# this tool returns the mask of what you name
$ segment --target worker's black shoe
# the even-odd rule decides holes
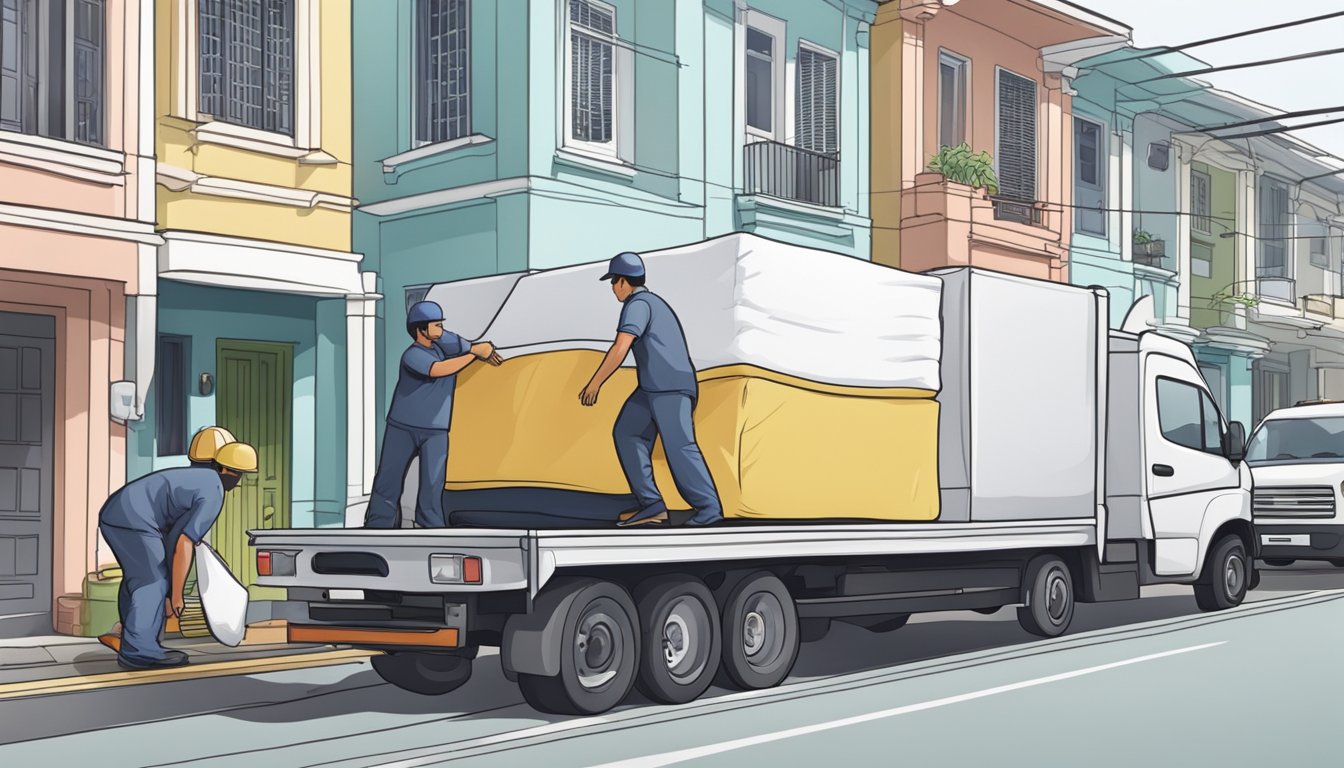
[[[186,653],[176,650],[166,650],[163,659],[149,660],[132,659],[120,654],[118,656],[118,665],[124,669],[133,671],[166,668],[180,667],[189,663],[189,658]]]
[[[701,516],[694,516],[680,524],[683,527],[701,527],[712,526],[724,521],[723,515],[699,517]]]

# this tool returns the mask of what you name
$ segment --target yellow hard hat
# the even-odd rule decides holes
[[[195,434],[190,445],[188,455],[189,460],[195,462],[208,462],[214,460],[220,448],[227,444],[236,442],[236,438],[226,429],[216,426],[209,426],[201,429]]]
[[[254,473],[258,471],[258,458],[255,449],[246,443],[238,442],[231,442],[221,447],[215,456],[214,461],[224,467],[239,472]]]

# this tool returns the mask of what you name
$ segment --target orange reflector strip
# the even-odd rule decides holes
[[[482,573],[481,560],[476,557],[465,557],[463,560],[463,581],[467,584],[480,584],[482,581]]]
[[[271,553],[267,551],[259,551],[256,556],[257,574],[260,576],[268,576],[272,575],[272,566]]]
[[[389,646],[458,647],[458,630],[454,628],[444,628],[432,630],[402,630],[289,624],[288,629],[288,642],[294,643],[338,644],[379,647]]]

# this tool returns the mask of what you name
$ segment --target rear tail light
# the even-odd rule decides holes
[[[261,577],[283,577],[295,575],[296,553],[291,551],[267,551],[263,550],[256,553],[256,565],[257,575]]]
[[[272,561],[271,552],[265,551],[258,551],[256,556],[257,574],[260,576],[272,576]]]
[[[429,562],[431,582],[441,584],[481,584],[483,574],[482,563],[479,557],[450,554],[436,554],[430,556]]]

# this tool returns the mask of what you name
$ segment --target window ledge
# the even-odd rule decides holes
[[[632,180],[637,174],[636,170],[614,156],[606,156],[591,152],[580,150],[573,147],[566,147],[556,150],[555,161],[559,164],[603,174],[625,180]]]
[[[68,177],[112,185],[124,184],[125,160],[121,153],[81,144],[39,136],[9,132],[0,132],[0,161],[45,171]]]
[[[298,159],[323,153],[315,153],[309,149],[297,146],[294,138],[287,135],[263,131],[213,120],[197,126],[190,130],[198,143],[214,144],[292,159]]]
[[[382,161],[382,169],[384,174],[393,174],[405,169],[400,166],[415,165],[430,159],[449,159],[444,156],[466,148],[494,142],[494,138],[480,134],[473,134],[452,140],[425,145],[387,158]]]

